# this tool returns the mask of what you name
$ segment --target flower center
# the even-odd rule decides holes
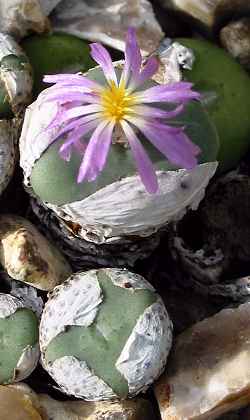
[[[118,87],[112,80],[108,88],[105,88],[101,94],[101,99],[105,118],[112,119],[112,121],[115,117],[116,122],[120,122],[129,111],[129,107],[133,104],[134,100],[133,95],[127,93],[126,88],[122,82]]]

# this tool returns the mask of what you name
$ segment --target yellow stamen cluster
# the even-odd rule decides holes
[[[121,82],[118,87],[115,82],[111,81],[109,87],[104,89],[101,94],[101,102],[103,109],[104,118],[112,120],[116,119],[116,123],[122,120],[125,116],[125,115],[129,113],[130,109],[134,102],[134,97],[126,91],[125,85]]]

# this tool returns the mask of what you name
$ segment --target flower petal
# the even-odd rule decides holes
[[[104,128],[101,135],[101,141],[98,142],[97,149],[98,159],[96,163],[97,166],[100,172],[102,171],[105,165],[110,147],[112,140],[112,135],[115,124],[115,120],[111,122],[110,122],[107,127]]]
[[[96,127],[97,123],[94,121],[90,121],[84,125],[76,127],[74,130],[73,129],[67,138],[67,139],[61,146],[59,150],[59,152],[60,154],[64,152],[66,150],[72,145],[78,142],[79,138],[80,139],[90,131],[94,129]]]
[[[53,137],[51,134],[51,143],[55,141],[60,137],[68,132],[86,124],[93,121],[93,124],[98,125],[100,121],[100,117],[99,119],[96,114],[93,114],[87,115],[83,117],[68,121],[64,121],[64,117],[63,119],[64,114],[59,114],[58,118],[54,118],[50,123],[39,135],[42,133],[45,133],[55,128],[59,129],[54,133]]]
[[[97,113],[101,112],[103,109],[101,106],[101,105],[96,104],[92,104],[90,105],[86,105],[74,107],[64,112],[63,117],[64,120],[66,121],[70,119],[79,117],[90,114]]]
[[[91,80],[84,76],[79,74],[58,74],[56,75],[45,75],[43,79],[43,82],[48,83],[56,83],[57,85],[64,86],[80,86],[93,90],[98,89],[102,86],[96,82],[92,80]]]
[[[61,129],[57,132],[57,138],[70,131],[75,129],[76,128],[84,125],[91,122],[93,124],[98,125],[100,121],[101,120],[94,115],[92,114],[90,115],[84,116],[80,118],[74,119],[74,120],[69,122],[65,122]]]
[[[93,91],[87,88],[81,86],[75,85],[68,86],[57,84],[55,85],[50,87],[44,91],[39,95],[39,98],[45,100],[58,94],[64,95],[71,94],[76,94],[89,95],[95,97],[95,96],[99,97],[99,91]]]
[[[171,87],[171,85],[160,85],[152,87],[142,92],[137,93],[135,96],[135,103],[142,103],[163,102],[180,103],[195,99],[199,100],[202,96],[197,92],[193,91],[189,88],[184,88],[178,87],[178,83],[175,83],[175,87]]]
[[[94,103],[98,104],[101,102],[100,99],[99,95],[94,94],[86,93],[85,94],[77,92],[73,93],[67,92],[69,93],[60,93],[47,95],[47,97],[44,97],[42,102],[51,102],[56,101],[54,102],[59,102],[62,104],[70,102],[80,101],[82,103]]]
[[[141,72],[136,76],[134,76],[130,84],[129,85],[129,91],[131,92],[136,89],[141,85],[152,77],[157,71],[159,66],[159,62],[157,58],[155,56],[151,56],[146,62]]]
[[[132,107],[130,112],[133,114],[137,114],[142,116],[145,118],[149,117],[150,118],[173,118],[177,116],[182,112],[184,108],[184,107],[183,103],[174,109],[170,111],[166,111],[162,109],[145,105],[136,105]]]
[[[133,77],[134,75],[136,78],[139,74],[141,66],[142,60],[140,49],[137,42],[135,29],[130,27],[127,32],[127,35],[125,49],[125,60],[123,72],[121,77],[121,81],[126,85],[129,79],[130,73],[131,72]]]
[[[129,124],[125,121],[121,121],[121,125],[128,140],[130,145],[133,156],[136,162],[136,166],[137,166],[140,177],[148,192],[152,194],[157,192],[158,188],[158,182],[156,174],[152,163],[138,138]]]
[[[83,181],[86,176],[89,181],[96,179],[100,171],[98,168],[98,161],[100,157],[97,152],[97,146],[101,136],[102,132],[108,123],[108,121],[102,121],[97,127],[92,135],[90,139],[84,155],[83,160],[80,166],[77,181],[79,183]],[[91,175],[89,174],[91,170]]]
[[[142,119],[136,118],[128,118],[128,120],[138,127],[145,137],[147,137],[156,148],[173,163],[184,168],[189,169],[194,168],[197,164],[197,159],[196,157],[200,151],[199,147],[193,144],[184,132],[182,128],[170,127],[161,123],[157,121],[151,122]]]
[[[100,65],[106,78],[108,82],[113,81],[117,86],[117,79],[112,60],[110,55],[108,51],[101,44],[97,43],[92,43],[91,45],[90,43],[91,51],[91,55],[94,60]]]

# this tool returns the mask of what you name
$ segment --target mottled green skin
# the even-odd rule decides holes
[[[66,162],[58,156],[58,150],[63,141],[57,141],[47,149],[38,161],[34,165],[31,176],[31,185],[36,194],[45,202],[59,205],[84,199],[104,187],[121,179],[136,173],[136,169],[134,160],[130,150],[120,145],[112,145],[105,168],[95,181],[91,182],[84,181],[78,185],[76,181],[81,159],[81,157],[74,151],[70,162]],[[218,144],[217,134],[206,113],[198,102],[193,102],[188,105],[185,112],[175,119],[172,125],[177,125],[186,126],[186,132],[193,141],[201,147],[202,151],[199,162],[215,161],[217,156]],[[143,144],[155,166],[156,169],[163,170],[175,169],[157,149],[153,147],[149,141],[142,139]]]
[[[106,274],[101,271],[98,274],[98,278],[103,294],[103,301],[99,308],[98,314],[93,324],[89,328],[72,326],[52,340],[47,349],[45,357],[47,362],[52,361],[64,356],[74,356],[78,359],[86,362],[88,366],[93,372],[107,383],[119,397],[125,398],[128,394],[128,383],[115,367],[115,364],[138,319],[145,309],[151,305],[156,301],[156,295],[152,292],[148,290],[136,290],[126,289],[115,286]]]
[[[85,72],[90,68],[95,66],[96,64],[90,57],[88,44],[84,41],[72,35],[67,34],[55,33],[56,34],[44,35],[33,35],[23,40],[21,44],[29,59],[34,71],[34,86],[33,90],[35,98],[43,89],[48,87],[49,85],[42,82],[43,76],[47,74],[68,73]]]
[[[13,54],[9,54],[9,55],[3,57],[1,61],[0,62],[0,67],[5,70],[8,71],[19,71],[24,69],[28,62],[27,58],[23,55],[21,56],[17,56]],[[3,84],[1,85],[0,83],[0,119],[6,119],[11,118],[13,117],[13,113],[10,106],[8,99],[6,90]]]
[[[194,39],[181,38],[176,40],[184,45],[193,49],[196,57],[193,68],[184,72],[184,77],[195,84],[195,89],[201,92],[214,92],[218,95],[216,100],[209,105],[208,112],[218,131],[220,142],[220,149],[218,157],[220,164],[220,170],[225,171],[235,166],[248,150],[250,145],[250,78],[243,68],[222,49],[206,41]]]
[[[14,371],[21,356],[25,348],[30,345],[31,346],[35,345],[38,341],[38,321],[36,315],[31,310],[23,308],[18,310],[13,314],[6,318],[0,318],[0,382],[1,384],[13,382],[14,375]]]
[[[3,69],[13,71],[19,71],[24,70],[26,66],[29,62],[26,56],[25,55],[17,56],[13,54],[10,54],[6,56],[1,60],[0,65]]]
[[[0,119],[8,119],[13,117],[13,113],[10,106],[5,88],[0,83]]]

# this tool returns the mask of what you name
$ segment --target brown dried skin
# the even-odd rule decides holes
[[[156,416],[149,401],[141,398],[119,402],[99,402],[95,403],[82,401],[67,401],[63,402],[55,400],[45,394],[40,394],[36,395],[25,383],[20,383],[0,388],[0,420],[156,420]],[[2,411],[2,396],[6,398],[6,402],[4,407],[8,407],[8,416],[6,415],[7,411]],[[28,406],[34,417],[28,417],[27,412],[23,410]],[[12,416],[11,403],[13,406],[13,413],[19,413],[19,417]],[[27,417],[22,417],[24,411]],[[3,413],[6,417],[2,417]]]
[[[155,391],[163,420],[212,420],[223,414],[249,404],[250,400],[250,377],[249,368],[250,346],[249,318],[250,314],[250,304],[246,303],[235,309],[226,309],[198,323],[178,336],[172,351],[167,370],[155,387]]]
[[[125,237],[120,243],[110,244],[99,246],[91,242],[76,237],[78,226],[77,224],[69,224],[58,218],[55,214],[44,207],[34,200],[31,200],[32,209],[40,221],[49,231],[52,236],[54,241],[67,257],[75,271],[84,270],[88,268],[107,267],[132,267],[135,263],[138,260],[147,258],[159,244],[167,228],[162,229],[148,237],[143,238],[135,237]]]
[[[41,416],[39,412],[36,407],[39,405],[34,393],[25,392],[22,390],[14,387],[8,386],[0,386],[0,420],[44,420]]]
[[[220,26],[224,22],[230,21],[232,18],[238,15],[243,16],[250,12],[250,5],[249,1],[243,0],[160,0],[164,7],[177,9],[179,11],[185,13],[189,17],[203,26],[209,30],[213,30],[215,27]]]
[[[40,395],[39,398],[41,409],[45,416],[45,419],[58,420],[156,420],[155,416],[150,403],[148,401],[141,399],[135,399],[130,401],[116,402],[100,402],[96,403],[82,402],[59,402],[46,395]]]
[[[250,17],[248,18],[244,18],[240,20],[235,22],[231,22],[221,30],[220,35],[220,39],[222,44],[232,56],[240,62],[246,69],[250,70]]]
[[[5,33],[9,34],[18,39],[22,38],[28,34],[32,31],[38,33],[42,33],[48,31],[50,28],[49,22],[46,16],[43,14],[39,0],[0,0],[0,23],[1,31]]]
[[[9,275],[15,279],[29,284],[42,290],[52,290],[56,285],[61,284],[71,274],[71,270],[68,264],[64,258],[54,246],[49,242],[40,233],[31,223],[21,217],[8,215],[2,215],[0,218],[0,259],[1,263]]]

